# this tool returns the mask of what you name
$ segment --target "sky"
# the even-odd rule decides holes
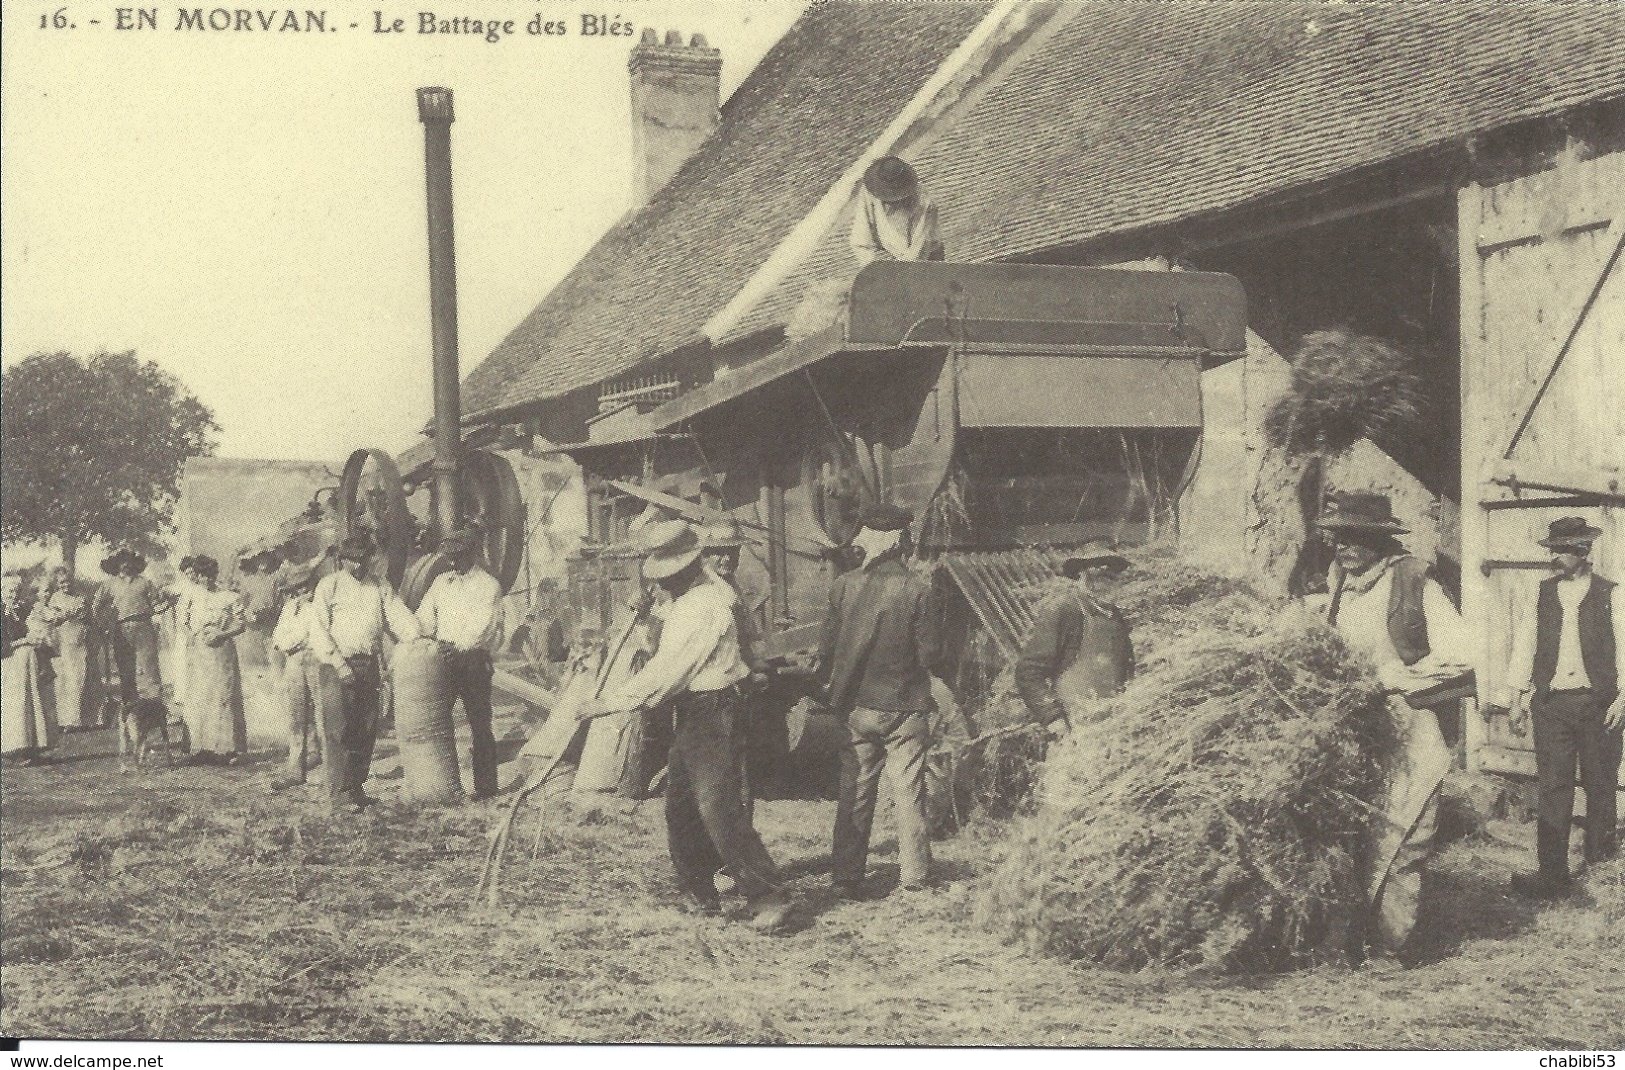
[[[37,351],[135,351],[171,371],[216,413],[221,456],[330,460],[363,446],[399,450],[411,444],[432,411],[422,129],[414,89],[439,84],[454,90],[457,120],[452,131],[460,342],[464,373],[483,358],[628,208],[630,165],[627,57],[643,27],[703,34],[723,53],[724,99],[805,8],[801,0],[642,0],[613,4],[503,0],[327,2],[329,32],[318,34],[177,31],[178,4],[156,6],[157,30],[116,31],[117,3],[71,3],[65,10],[72,29],[49,26],[62,0],[5,0],[0,117],[5,166],[0,211],[3,360],[7,366]],[[416,34],[421,10],[452,18],[512,19],[518,33],[495,44],[473,35]],[[583,14],[633,25],[634,37],[582,36]],[[523,27],[535,14],[570,25],[563,37],[529,37]],[[405,34],[375,34],[375,14],[405,21]]]

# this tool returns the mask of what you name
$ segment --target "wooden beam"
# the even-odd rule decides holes
[[[1490,482],[1517,491],[1523,488],[1552,492],[1593,496],[1619,503],[1625,503],[1625,476],[1618,471],[1595,468],[1572,468],[1503,459],[1495,464]],[[1497,502],[1506,500],[1496,497]]]
[[[1566,325],[1561,335],[1561,343],[1543,378],[1523,396],[1512,414],[1513,424],[1497,454],[1503,458],[1510,458],[1533,418],[1535,411],[1550,385],[1625,248],[1625,212],[1617,209],[1604,241],[1608,252],[1593,284],[1588,287],[1574,310],[1559,322]]]
[[[502,669],[494,669],[492,677],[492,683],[494,687],[511,696],[539,709],[550,712],[557,701],[557,693]]]
[[[1477,636],[1473,659],[1481,696],[1490,689],[1495,656],[1490,649],[1486,625],[1490,603],[1487,578],[1481,573],[1479,564],[1488,554],[1488,512],[1474,504],[1484,496],[1470,493],[1478,486],[1481,452],[1487,440],[1488,421],[1480,418],[1480,410],[1487,400],[1475,394],[1477,365],[1482,358],[1484,323],[1483,294],[1483,260],[1476,254],[1475,236],[1483,218],[1483,188],[1471,182],[1457,192],[1457,223],[1459,294],[1459,345],[1461,434],[1460,465],[1462,496],[1460,517],[1462,614]],[[1463,730],[1469,771],[1477,773],[1484,765],[1489,731],[1479,703],[1463,711]]]

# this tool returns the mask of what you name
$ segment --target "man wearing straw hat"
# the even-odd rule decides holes
[[[666,814],[669,849],[681,891],[701,913],[721,913],[715,876],[724,866],[747,901],[754,928],[774,932],[786,922],[790,905],[773,862],[740,802],[739,757],[747,726],[741,686],[751,674],[740,653],[731,590],[710,576],[701,560],[702,543],[694,529],[680,519],[649,523],[640,536],[648,551],[642,577],[658,583],[672,599],[665,607],[659,643],[649,661],[633,676],[577,710],[580,719],[654,709],[669,701],[674,709],[674,736],[668,763]]]
[[[1097,597],[1097,588],[1127,568],[1128,560],[1112,552],[1094,551],[1073,556],[1062,562],[1061,572],[1072,583],[1063,591],[1041,602],[1014,668],[1016,687],[1033,717],[1053,734],[1062,734],[1072,727],[1065,698],[1094,699],[1118,693],[1133,673],[1134,664],[1130,628],[1119,609]]]
[[[923,190],[914,169],[900,157],[888,155],[875,160],[866,170],[856,206],[849,240],[851,249],[862,266],[877,260],[940,261],[945,258],[938,227],[936,206]]]
[[[504,627],[501,584],[476,562],[476,542],[473,533],[463,530],[451,532],[441,539],[440,552],[449,559],[452,568],[435,579],[419,606],[418,617],[424,636],[438,640],[447,654],[448,689],[461,703],[471,736],[472,799],[493,797],[497,790],[497,755],[492,723],[493,654],[502,646]]]
[[[895,505],[877,502],[860,512],[860,529],[852,544],[865,554],[860,567],[835,579],[821,637],[819,663],[830,709],[845,720],[849,737],[843,750],[833,847],[833,886],[838,898],[865,899],[864,883],[879,782],[883,772],[889,781],[897,826],[901,887],[916,892],[930,882],[931,857],[925,775],[930,715],[934,708],[929,676],[941,673],[940,615],[930,583],[911,572],[906,563],[911,512]]]
[[[320,579],[314,591],[310,633],[312,655],[337,670],[342,698],[337,716],[329,716],[323,746],[330,804],[337,811],[357,812],[373,801],[362,790],[368,778],[379,722],[383,647],[386,636],[400,643],[421,637],[417,619],[395,592],[369,574],[375,548],[371,537],[361,534],[346,537],[337,549],[341,569]]]
[[[120,701],[127,708],[139,700],[162,701],[163,696],[156,616],[166,607],[165,595],[143,574],[147,564],[145,557],[131,549],[119,549],[109,560],[115,570],[97,593],[92,613],[94,619],[103,622],[111,642],[119,684]]]
[[[1612,859],[1617,851],[1616,785],[1621,759],[1621,733],[1625,726],[1625,697],[1618,686],[1625,675],[1625,598],[1618,597],[1615,584],[1595,573],[1590,559],[1593,544],[1603,531],[1576,515],[1553,521],[1540,545],[1553,553],[1553,575],[1540,583],[1532,601],[1515,607],[1505,706],[1528,711],[1533,722],[1538,784],[1537,873],[1514,879],[1516,889],[1539,898],[1557,898],[1569,892],[1568,842],[1573,813],[1576,763],[1585,795],[1585,859],[1588,866]]]
[[[1405,552],[1397,537],[1408,530],[1394,518],[1389,498],[1375,493],[1346,493],[1335,499],[1317,524],[1334,544],[1327,618],[1350,648],[1374,662],[1399,736],[1398,750],[1387,762],[1381,800],[1382,813],[1369,854],[1366,891],[1372,910],[1363,938],[1366,953],[1399,957],[1405,952],[1417,919],[1423,870],[1434,849],[1439,787],[1452,762],[1434,711],[1411,701],[1439,683],[1463,677],[1471,663],[1471,641],[1456,610],[1423,562]]]

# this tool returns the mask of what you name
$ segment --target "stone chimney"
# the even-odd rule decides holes
[[[721,52],[709,47],[703,35],[695,34],[685,46],[678,31],[668,31],[662,43],[653,28],[644,28],[640,43],[632,49],[629,61],[631,96],[633,175],[631,193],[633,209],[645,205],[713,131],[719,123]]]

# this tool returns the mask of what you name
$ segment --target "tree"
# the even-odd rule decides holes
[[[182,471],[187,458],[212,454],[218,429],[211,412],[171,374],[131,353],[99,353],[86,360],[60,352],[35,354],[5,371],[0,381],[0,536],[9,541],[57,543],[70,570],[80,544],[90,539],[152,547],[160,534],[171,529],[170,513],[179,495]]]

